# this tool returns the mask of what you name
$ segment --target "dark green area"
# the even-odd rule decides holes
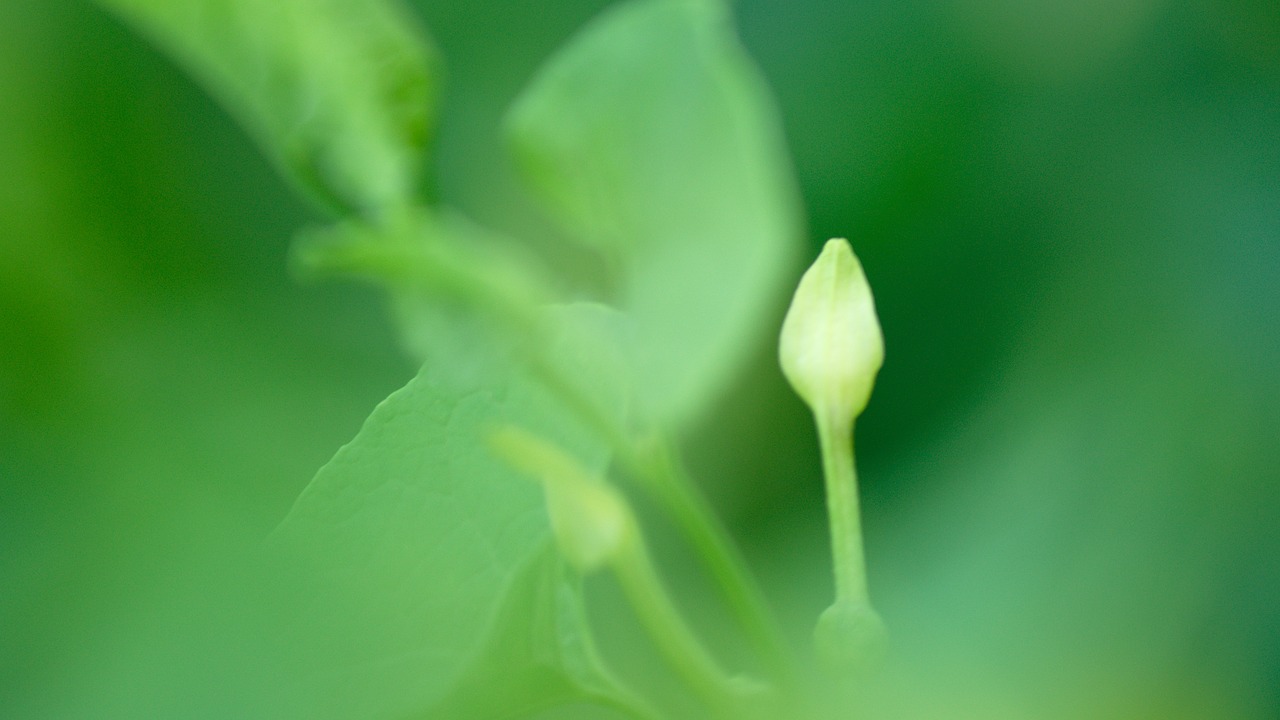
[[[935,3],[740,0],[734,10],[742,38],[775,92],[807,209],[811,255],[828,236],[848,236],[865,264],[886,336],[887,361],[858,437],[872,592],[896,642],[883,700],[912,718],[1270,718],[1280,711],[1280,100],[1280,10],[1261,0],[1120,0],[1116,2],[957,0]],[[229,116],[180,69],[113,18],[87,4],[10,0],[0,6],[0,716],[18,718],[241,717],[263,679],[215,674],[253,659],[254,601],[212,581],[251,572],[230,566],[284,518],[296,496],[381,401],[415,375],[378,294],[355,285],[294,283],[287,254],[296,229],[328,219],[297,196]],[[425,192],[529,243],[581,293],[598,289],[598,261],[579,248],[554,244],[558,231],[519,183],[499,122],[543,61],[606,3],[423,2],[411,7],[435,40],[446,75]],[[686,439],[693,469],[723,513],[799,644],[830,595],[818,452],[809,420],[777,371],[772,342],[786,302],[779,294],[772,324],[758,332],[751,367],[734,378]],[[725,614],[670,529],[655,519],[649,533],[690,613],[714,636]],[[652,664],[608,582],[591,582],[602,651],[623,671],[644,676]]]

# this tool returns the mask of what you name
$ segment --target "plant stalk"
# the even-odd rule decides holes
[[[719,586],[732,612],[773,678],[786,688],[794,688],[796,675],[785,639],[763,596],[729,534],[674,454],[671,444],[660,438],[641,446],[632,440],[552,364],[543,357],[535,355],[530,361],[534,371],[573,411],[599,431],[609,441],[619,462],[659,503],[674,520]]]
[[[819,411],[815,415],[823,462],[831,540],[833,568],[837,602],[855,602],[869,604],[865,557],[862,535],[853,439],[853,422],[835,419]]]
[[[719,716],[731,717],[737,703],[733,686],[728,676],[702,644],[684,620],[658,575],[642,539],[638,538],[627,545],[625,550],[611,565],[624,591],[663,657],[705,704]]]
[[[795,678],[787,645],[759,587],[729,534],[671,449],[670,444],[660,441],[655,443],[648,462],[640,462],[646,485],[676,522],[721,589],[732,612],[747,634],[749,640],[773,677],[787,687],[793,686]]]

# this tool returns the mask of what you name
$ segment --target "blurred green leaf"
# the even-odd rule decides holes
[[[203,81],[245,125],[285,172],[323,201],[344,210],[375,212],[401,207],[415,193],[430,132],[435,91],[434,52],[412,18],[394,0],[272,0],[98,0],[149,35]]]
[[[442,699],[456,677],[491,636],[491,617],[539,611],[526,604],[542,602],[535,583],[510,583],[549,536],[544,503],[538,488],[491,455],[486,439],[495,427],[507,424],[535,427],[600,472],[608,458],[603,443],[584,427],[546,386],[500,352],[469,346],[451,354],[436,352],[413,381],[378,406],[357,436],[318,473],[275,534],[278,547],[303,559],[330,592],[309,610],[305,636],[328,635],[338,640],[308,652],[322,654],[318,670],[333,698],[334,716],[364,717],[416,713]],[[524,672],[523,664],[557,651],[553,648],[533,648],[529,657],[494,658],[504,673]],[[595,310],[576,308],[561,313],[562,323],[591,322]],[[581,347],[564,349],[566,356],[590,368],[596,360]]]
[[[801,247],[802,221],[800,205],[775,112],[763,83],[731,31],[725,10],[719,3],[687,0],[644,0],[621,5],[593,23],[546,66],[510,112],[508,128],[514,150],[534,187],[574,238],[610,253],[619,268],[619,304],[634,320],[633,361],[646,411],[663,421],[685,421],[727,382],[753,338],[764,333],[794,252]]]
[[[583,700],[620,708],[634,716],[643,717],[652,712],[620,685],[603,666],[587,623],[580,584],[567,576],[563,562],[549,543],[512,581],[504,603],[495,618],[485,642],[444,701],[432,708],[426,717],[486,720],[501,717],[524,717],[555,706]]]

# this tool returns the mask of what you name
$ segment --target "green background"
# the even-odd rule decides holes
[[[858,436],[872,591],[893,633],[908,716],[950,718],[1268,718],[1280,713],[1280,22],[1280,6],[1261,0],[946,0],[935,2],[742,0],[735,7],[742,37],[776,92],[809,213],[812,255],[828,236],[849,236],[875,290],[887,347],[886,365]],[[286,263],[294,230],[322,218],[290,191],[221,109],[169,61],[104,13],[87,4],[13,0],[0,4],[0,716],[20,718],[135,717],[140,696],[219,692],[219,679],[175,671],[184,655],[237,617],[236,609],[187,587],[190,567],[216,567],[272,529],[319,466],[353,435],[375,404],[413,375],[377,294],[357,286],[296,284]],[[774,326],[762,330],[752,361],[686,440],[692,463],[798,639],[830,594],[817,444],[805,411],[776,370],[772,340],[787,300],[779,296]],[[418,1],[412,4],[439,45],[447,74],[431,192],[494,226],[537,237],[546,223],[520,189],[499,137],[498,119],[538,65],[605,2]],[[699,579],[659,525],[653,534],[691,608],[715,626]],[[208,608],[194,628],[183,607]]]

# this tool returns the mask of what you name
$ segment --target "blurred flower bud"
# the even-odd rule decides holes
[[[888,632],[882,620],[868,603],[843,600],[838,601],[821,614],[814,633],[815,650],[824,667],[834,672],[863,674],[881,664],[888,653]]]
[[[865,408],[883,360],[883,338],[875,311],[873,298],[861,266],[846,239],[829,240],[819,257],[802,277],[782,328],[779,349],[781,367],[790,384],[816,414],[834,422],[849,423]]]
[[[518,428],[505,426],[491,436],[490,443],[496,454],[513,467],[536,478],[544,489],[550,522],[558,547],[569,562],[582,573],[595,570],[616,558],[635,537],[637,531],[630,507],[617,490],[593,476],[574,459],[557,447]]]

